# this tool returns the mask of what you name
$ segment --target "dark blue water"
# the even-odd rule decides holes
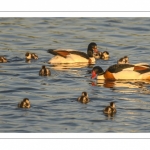
[[[68,48],[75,49],[86,52],[89,42],[96,42],[100,51],[107,50],[110,54],[110,60],[98,60],[95,64],[101,66],[104,70],[109,66],[117,62],[118,59],[126,55],[128,56],[131,63],[145,62],[149,64],[150,54],[150,18],[98,18],[0,18],[0,55],[4,55],[10,61],[7,63],[0,63],[0,132],[9,132],[16,133],[20,132],[45,133],[99,133],[114,132],[129,133],[133,132],[137,133],[146,132],[150,132],[150,86],[149,82],[143,82],[141,88],[133,81],[106,83],[102,81],[91,80],[88,72],[91,68],[84,66],[78,66],[74,67],[68,66],[52,66],[47,63],[52,56],[51,54],[47,53],[47,49],[54,48]],[[115,101],[117,109],[117,114],[112,117],[104,115],[102,111],[104,107],[108,105],[110,101]],[[30,99],[31,105],[31,109],[18,109],[17,105],[25,96]],[[81,104],[75,100],[80,96],[82,91],[86,91],[91,101],[87,104]],[[34,60],[29,63],[25,62],[25,53],[28,51],[38,54],[39,60]],[[52,75],[49,77],[42,77],[38,75],[42,65],[46,65],[51,71]]]

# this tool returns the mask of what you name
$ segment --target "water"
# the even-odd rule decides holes
[[[96,42],[100,51],[107,50],[110,54],[110,60],[98,60],[95,64],[101,66],[104,70],[109,66],[115,63],[121,57],[127,55],[131,63],[135,63],[144,62],[149,63],[150,35],[150,18],[0,18],[0,55],[4,55],[10,61],[7,63],[0,63],[0,132],[18,133],[22,132],[43,133],[104,133],[109,132],[120,133],[141,133],[150,132],[150,101],[149,97],[150,93],[150,86],[149,82],[142,83],[142,87],[135,81],[127,81],[106,83],[102,81],[96,84],[96,80],[91,80],[88,71],[92,69],[86,66],[70,67],[72,66],[58,68],[47,63],[52,56],[51,54],[47,53],[47,49],[52,48],[71,48],[86,52],[89,42]],[[111,117],[103,114],[102,110],[108,105],[110,101],[115,101],[117,109],[117,114]],[[25,96],[30,99],[31,105],[31,109],[18,109],[17,105]],[[81,104],[75,100],[80,96],[82,91],[86,91],[91,101],[87,104]],[[24,54],[28,51],[38,53],[39,59],[26,63]],[[38,75],[42,65],[45,65],[50,68],[52,75],[49,77],[42,77]]]

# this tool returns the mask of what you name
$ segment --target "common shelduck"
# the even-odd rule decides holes
[[[4,63],[8,61],[7,60],[4,56],[0,56],[0,63]]]
[[[51,74],[50,70],[47,68],[45,68],[47,67],[43,65],[40,71],[39,70],[39,75],[42,76],[50,76]]]
[[[18,107],[21,108],[30,108],[30,102],[28,98],[24,98],[19,104],[18,102]]]
[[[89,44],[87,50],[87,54],[83,52],[77,50],[69,49],[50,49],[49,48],[48,53],[54,54],[52,55],[56,55],[48,61],[48,63],[53,64],[68,63],[87,63],[92,64],[94,63],[95,65],[95,59],[93,55],[93,54],[97,52],[97,44],[93,42]]]
[[[128,56],[125,56],[121,58],[117,61],[117,64],[129,64],[129,60]]]
[[[82,103],[85,104],[89,102],[91,100],[89,100],[87,92],[82,92],[82,95],[80,97],[79,96],[77,100]]]
[[[110,102],[110,105],[106,107],[103,111],[105,114],[113,114],[117,112],[115,107],[115,103],[114,102]]]
[[[38,55],[34,53],[27,52],[25,55],[25,56],[27,60],[34,59],[38,59]]]
[[[92,74],[91,78],[95,78],[97,75],[97,79],[104,79],[113,80],[126,79],[130,80],[128,79],[135,79],[142,80],[140,79],[150,80],[150,65],[149,65],[145,63],[140,63],[138,64],[116,64],[111,66],[104,72],[102,68],[98,66],[95,66],[92,70]]]

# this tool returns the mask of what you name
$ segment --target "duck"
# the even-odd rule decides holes
[[[129,60],[128,56],[125,56],[121,58],[117,61],[117,64],[129,64]]]
[[[5,63],[9,61],[3,56],[0,56],[0,63]]]
[[[102,51],[101,59],[108,59],[109,57],[109,52],[108,51],[104,51],[103,53]]]
[[[132,79],[137,80],[150,80],[150,65],[149,65],[146,63],[140,63],[136,64],[115,64],[107,68],[106,71],[102,71],[104,70],[99,66],[95,66],[92,70],[92,73],[91,78],[94,79],[97,75],[97,79],[115,80],[124,80],[122,79],[128,80]]]
[[[103,113],[108,114],[113,114],[117,112],[116,108],[115,107],[115,103],[114,102],[110,102],[110,105],[106,107],[103,111]]]
[[[109,52],[107,51],[103,51],[105,52],[95,52],[94,55],[95,58],[98,59],[108,60],[109,58]]]
[[[71,63],[85,63],[92,64],[94,63],[95,65],[95,59],[93,54],[97,52],[98,51],[97,46],[97,44],[93,42],[92,42],[88,45],[87,52],[87,53],[76,50],[70,49],[48,49],[47,52],[54,55],[55,56],[51,58],[48,62],[50,64],[54,64]]]
[[[102,52],[94,52],[93,55],[95,59],[100,59],[102,54]]]
[[[30,108],[30,102],[28,98],[24,98],[19,104],[18,102],[18,107],[21,108]]]
[[[47,68],[46,67],[44,64],[39,72],[39,75],[42,76],[50,76],[51,74],[50,70]]]
[[[86,104],[91,100],[89,100],[87,92],[82,92],[81,96],[79,97],[78,97],[77,101],[78,101],[84,104]]]
[[[25,56],[27,60],[34,59],[38,59],[38,55],[34,53],[27,52],[25,55]]]

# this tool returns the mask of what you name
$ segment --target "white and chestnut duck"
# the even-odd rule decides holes
[[[138,64],[116,64],[111,66],[105,71],[100,67],[99,66],[95,66],[92,70],[92,75],[91,77],[92,79],[96,77],[97,75],[97,79],[115,80],[119,80],[120,78],[120,80],[124,79],[126,80],[135,79],[142,80],[140,79],[150,80],[150,65],[149,65],[145,63],[140,63]]]
[[[68,63],[84,63],[95,64],[94,52],[95,53],[97,53],[98,49],[97,51],[97,44],[93,42],[89,44],[87,49],[87,53],[82,52],[77,50],[69,49],[50,49],[49,48],[48,53],[50,53],[54,55],[54,57],[49,60],[48,63],[53,64]]]

